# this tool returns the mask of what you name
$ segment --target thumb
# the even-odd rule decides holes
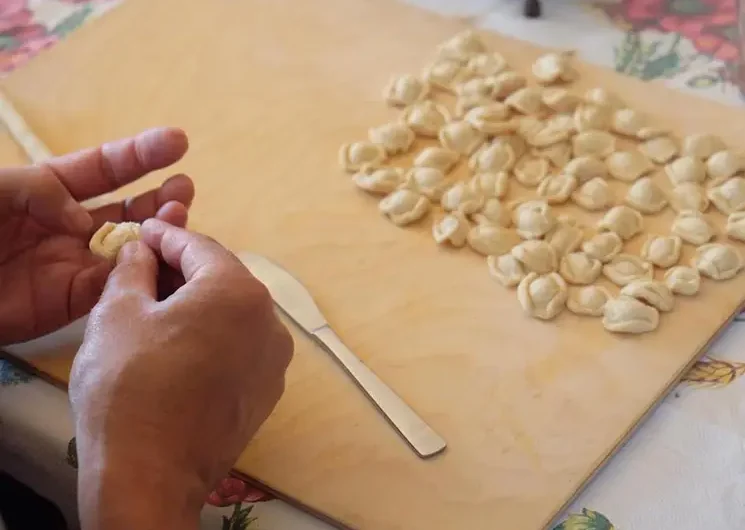
[[[109,275],[101,297],[102,301],[131,296],[140,297],[150,300],[156,300],[157,292],[158,262],[156,256],[148,246],[139,241],[127,243],[119,252],[116,265]]]
[[[89,213],[72,195],[51,169],[45,166],[31,166],[20,168],[0,170],[0,218],[6,215],[27,215],[48,230],[76,234],[84,234],[90,231],[93,221]]]

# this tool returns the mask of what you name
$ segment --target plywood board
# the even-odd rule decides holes
[[[418,72],[437,44],[463,26],[388,0],[159,1],[129,0],[117,11],[80,32],[1,83],[22,114],[54,152],[61,153],[133,133],[149,125],[182,125],[191,136],[191,152],[177,170],[187,171],[198,183],[191,227],[214,236],[234,251],[249,249],[266,254],[288,268],[310,288],[331,323],[351,348],[449,441],[448,452],[430,461],[419,460],[399,439],[334,363],[296,328],[297,351],[282,404],[237,462],[238,469],[312,509],[351,527],[377,529],[537,529],[547,524],[737,310],[745,293],[745,275],[726,283],[706,282],[699,297],[677,300],[677,310],[664,316],[659,331],[639,338],[606,334],[597,320],[564,315],[547,324],[522,316],[513,293],[489,280],[483,259],[467,251],[449,252],[433,244],[429,224],[401,231],[379,217],[374,200],[356,190],[336,164],[336,151],[343,142],[365,138],[367,127],[393,119],[398,113],[384,106],[379,95],[391,72]],[[599,85],[612,89],[634,107],[650,114],[658,125],[683,133],[713,130],[735,147],[745,134],[745,113],[582,64],[578,90]],[[541,49],[491,34],[487,39],[516,69],[526,71]],[[667,232],[673,213],[645,218],[651,232]],[[66,378],[58,362],[36,364]],[[130,193],[163,177],[157,175],[125,191]]]

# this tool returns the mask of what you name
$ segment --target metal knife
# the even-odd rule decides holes
[[[251,273],[267,287],[276,305],[330,353],[331,353],[379,410],[399,433],[422,458],[432,457],[446,449],[446,442],[344,344],[340,338],[329,326],[307,289],[287,271],[263,256],[244,251],[237,256]]]

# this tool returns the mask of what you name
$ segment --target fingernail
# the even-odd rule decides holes
[[[69,200],[63,210],[65,226],[74,233],[88,233],[92,228],[93,220],[89,212],[77,202],[73,200]]]

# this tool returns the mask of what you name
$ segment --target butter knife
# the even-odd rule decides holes
[[[350,350],[330,327],[306,288],[286,270],[263,256],[244,251],[237,256],[254,276],[267,287],[276,305],[294,321],[336,359],[384,416],[422,459],[433,456],[446,449],[446,442],[391,389]]]

